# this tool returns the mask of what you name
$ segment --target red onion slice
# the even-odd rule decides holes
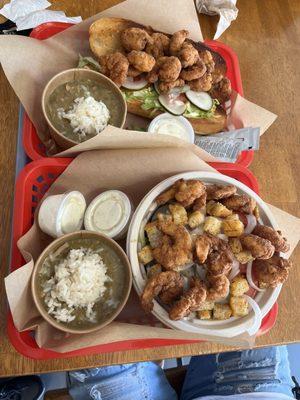
[[[247,265],[246,276],[249,284],[252,288],[259,292],[262,292],[266,289],[262,289],[257,286],[254,282],[252,278],[252,267],[253,261],[251,261],[247,263]]]
[[[247,332],[251,336],[256,334],[260,328],[262,320],[262,313],[260,308],[256,301],[249,296],[248,295],[244,295],[252,309],[254,313],[254,318],[253,325],[249,328]]]
[[[230,273],[228,277],[229,281],[231,281],[235,278],[234,277],[238,275],[240,271],[240,263],[235,259],[234,258],[232,268]]]
[[[257,223],[257,221],[254,215],[252,214],[248,214],[246,215],[247,221],[247,225],[244,231],[244,234],[250,234],[254,229]]]

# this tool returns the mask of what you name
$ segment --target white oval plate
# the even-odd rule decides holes
[[[205,183],[218,184],[232,184],[236,186],[239,194],[246,194],[255,199],[259,207],[261,220],[263,224],[278,229],[276,222],[269,208],[257,194],[241,182],[220,173],[210,172],[195,171],[191,172],[183,173],[168,178],[157,185],[143,198],[136,210],[132,218],[127,235],[127,252],[132,268],[133,278],[133,282],[135,289],[140,296],[146,283],[146,276],[144,266],[138,262],[138,252],[143,245],[145,237],[144,234],[144,227],[148,221],[153,212],[157,207],[155,200],[159,195],[175,183],[178,179],[199,179]],[[215,335],[230,338],[248,331],[253,323],[253,311],[250,312],[248,316],[239,318],[233,317],[227,320],[217,321],[207,321],[196,319],[190,319],[186,318],[178,321],[174,321],[169,318],[168,313],[155,299],[154,302],[153,314],[166,325],[174,329],[206,335]],[[276,301],[280,292],[282,284],[273,289],[271,288],[256,294],[255,299],[261,309],[263,317],[268,313]]]

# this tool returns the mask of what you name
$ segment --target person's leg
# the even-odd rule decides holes
[[[208,395],[228,395],[253,392],[274,392],[286,394],[291,396],[292,381],[290,375],[290,371],[286,346],[275,347],[237,352],[222,353],[215,355],[193,357],[188,368],[181,396],[181,400],[191,400],[197,397]]]
[[[70,373],[71,385],[69,392],[74,400],[100,399],[103,400],[137,400],[141,399],[158,400],[176,400],[177,396],[175,392],[168,382],[163,371],[157,364],[150,362],[144,362],[146,363],[129,364],[99,368],[87,370],[82,370]]]

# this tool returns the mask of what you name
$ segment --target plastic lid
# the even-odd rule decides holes
[[[86,211],[84,221],[85,229],[102,233],[112,238],[119,238],[126,232],[131,214],[132,207],[129,199],[123,192],[116,190],[110,190],[100,194],[91,202]]]
[[[74,232],[81,229],[83,222],[84,214],[86,207],[86,202],[84,196],[78,191],[72,191],[68,193],[67,192],[60,206],[57,217],[57,232],[59,236],[69,233]]]

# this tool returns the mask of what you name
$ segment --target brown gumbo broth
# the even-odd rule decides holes
[[[110,246],[111,245],[92,239],[76,239],[70,241],[66,244],[62,245],[54,254],[47,256],[37,277],[38,294],[46,310],[49,310],[44,300],[43,286],[50,278],[54,276],[54,267],[64,260],[71,249],[78,249],[83,248],[92,250],[100,255],[107,269],[106,275],[111,279],[105,283],[106,290],[103,295],[94,305],[93,309],[96,313],[96,322],[90,322],[86,317],[85,312],[85,308],[76,308],[73,314],[77,316],[73,321],[65,323],[57,320],[59,323],[75,329],[84,329],[92,327],[108,319],[115,311],[124,296],[124,282],[126,282],[126,270],[124,265],[120,258]],[[53,315],[49,315],[54,319]]]
[[[117,126],[121,126],[122,115],[120,115],[120,100],[118,94],[111,90],[110,86],[88,79],[75,79],[59,86],[52,92],[46,104],[46,112],[54,127],[62,134],[68,138],[79,143],[81,141],[78,133],[75,133],[68,119],[59,116],[58,110],[62,109],[66,112],[73,108],[75,98],[92,96],[97,101],[102,101],[108,109],[110,113],[110,118],[108,122],[110,125]],[[90,134],[86,134],[85,140],[91,139],[94,135]]]

